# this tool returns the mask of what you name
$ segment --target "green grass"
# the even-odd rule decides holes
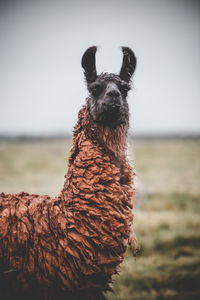
[[[135,261],[130,250],[127,251],[125,259],[121,266],[119,275],[114,276],[113,285],[114,294],[109,292],[106,294],[109,300],[153,300],[157,299],[184,300],[200,299],[200,186],[199,182],[200,174],[200,140],[136,140],[130,143],[130,159],[133,163],[137,175],[136,182],[137,193],[135,198],[134,227],[141,249]],[[67,167],[67,159],[70,148],[70,141],[58,140],[46,141],[0,141],[0,191],[17,193],[23,190],[32,193],[48,194],[52,196],[57,195],[62,187]]]

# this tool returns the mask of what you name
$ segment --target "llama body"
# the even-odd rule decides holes
[[[112,128],[96,121],[91,103],[92,99],[88,98],[86,105],[81,109],[74,133],[73,142],[66,178],[63,189],[58,197],[52,198],[48,196],[30,195],[26,193],[0,195],[0,280],[0,287],[5,299],[11,299],[16,292],[24,300],[27,296],[31,299],[53,299],[57,298],[64,299],[104,299],[103,292],[108,290],[112,275],[117,273],[119,265],[123,260],[128,244],[135,243],[132,228],[133,215],[132,210],[132,201],[134,192],[133,185],[133,173],[126,159],[125,151],[128,126],[126,122],[121,122]]]

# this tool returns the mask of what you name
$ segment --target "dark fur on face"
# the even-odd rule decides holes
[[[90,95],[88,101],[90,114],[94,121],[95,122],[105,127],[115,128],[122,124],[126,124],[128,127],[129,121],[129,111],[128,104],[126,99],[130,86],[129,82],[131,77],[134,72],[136,65],[136,59],[134,54],[130,48],[122,47],[123,55],[123,60],[121,70],[119,75],[111,73],[103,73],[97,76],[95,64],[95,55],[97,48],[95,47],[91,47],[87,49],[82,58],[82,67],[84,68],[87,85]]]
[[[128,91],[130,88],[129,84],[122,80],[117,75],[113,74],[104,73],[97,77],[97,79],[92,83],[88,85],[88,89],[90,93],[89,102],[89,107],[90,113],[94,121],[105,127],[109,127],[114,128],[118,125],[120,125],[124,123],[128,125],[129,119],[129,111],[128,104],[126,98]]]

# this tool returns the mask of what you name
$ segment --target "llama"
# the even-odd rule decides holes
[[[96,47],[89,47],[81,58],[89,93],[86,103],[80,111],[74,132],[73,143],[68,164],[68,169],[62,191],[58,197],[52,198],[46,195],[32,195],[24,192],[17,194],[0,194],[0,292],[3,299],[10,300],[17,296],[21,299],[43,300],[41,299],[98,300],[106,299],[103,292],[109,290],[113,274],[117,274],[119,264],[123,261],[126,249],[130,244],[134,249],[138,248],[132,227],[133,216],[132,212],[134,191],[133,184],[133,172],[126,158],[126,142],[129,123],[129,110],[126,98],[130,85],[130,80],[136,66],[136,57],[130,48],[123,47],[123,60],[120,74],[104,73],[97,75],[95,64]]]

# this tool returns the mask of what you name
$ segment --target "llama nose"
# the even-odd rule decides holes
[[[111,90],[107,92],[107,96],[109,96],[113,98],[116,98],[120,96],[120,94],[118,90],[114,89]]]

